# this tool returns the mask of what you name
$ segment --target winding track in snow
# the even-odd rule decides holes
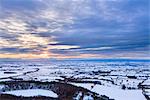
[[[17,77],[22,75],[26,75],[32,73],[37,72],[41,69],[37,68],[33,68],[36,70],[32,71],[29,71],[22,73],[18,75],[11,76],[2,78],[0,78],[0,80],[5,79],[16,79],[13,77]]]

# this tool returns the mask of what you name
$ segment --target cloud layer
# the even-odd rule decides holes
[[[149,0],[0,0],[0,58],[115,58],[148,58],[149,52],[149,37],[150,39],[149,30],[150,32],[149,25]]]

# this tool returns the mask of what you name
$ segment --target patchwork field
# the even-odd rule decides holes
[[[23,100],[27,100],[30,98],[35,98],[41,100],[40,98],[44,99],[48,98],[51,100],[108,100],[145,100],[149,100],[150,96],[150,70],[149,61],[135,60],[119,60],[85,61],[47,61],[49,60],[40,61],[35,60],[33,61],[0,61],[0,98],[6,99],[17,98],[22,98]]]

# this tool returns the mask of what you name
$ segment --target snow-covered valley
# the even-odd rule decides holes
[[[30,96],[39,96],[39,95],[46,96],[56,92],[55,96],[58,95],[58,97],[52,99],[60,99],[60,94],[55,88],[59,87],[59,85],[57,85],[50,90],[47,88],[42,88],[36,85],[32,89],[29,85],[28,88],[23,89],[20,84],[20,87],[16,87],[15,82],[29,81],[42,82],[45,84],[44,82],[53,82],[62,83],[68,86],[75,86],[75,91],[77,92],[73,92],[72,96],[72,100],[81,100],[81,98],[84,100],[99,100],[99,99],[96,99],[92,93],[96,93],[96,97],[105,96],[107,97],[104,99],[100,99],[100,100],[106,100],[112,99],[117,100],[145,100],[150,98],[150,65],[149,67],[150,62],[149,61],[145,61],[137,60],[136,61],[132,60],[124,60],[108,61],[110,60],[102,61],[51,61],[47,60],[43,61],[37,60],[39,61],[36,60],[32,61],[0,61],[0,88],[1,94],[9,94],[17,96],[25,96],[22,94],[29,94],[26,92],[29,92]],[[88,91],[84,92],[79,90],[79,87]],[[6,84],[8,82],[12,82],[13,86]],[[32,94],[31,90],[32,91],[35,91],[36,89],[38,90]],[[65,99],[61,97],[61,100],[65,100]],[[29,91],[24,91],[24,90],[28,90]],[[40,89],[44,89],[45,90],[40,90]],[[11,88],[14,87],[15,86],[15,88]],[[92,92],[87,92],[90,91]],[[70,94],[65,94],[68,95]]]

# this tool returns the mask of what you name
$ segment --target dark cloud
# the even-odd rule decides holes
[[[13,48],[2,48],[1,47],[0,52],[4,52],[15,53],[27,53],[31,50],[29,49],[25,49]]]
[[[12,0],[14,1],[10,0],[0,0],[0,2],[2,10],[6,10],[9,11],[7,10],[15,11],[22,10],[20,11],[29,10],[29,11],[32,10],[30,11],[34,10],[38,10],[39,8],[43,8],[44,7],[41,2],[40,2],[37,0]]]
[[[39,48],[21,48],[15,47],[17,48],[13,47],[8,48],[4,47],[5,48],[0,48],[0,52],[5,53],[16,53],[14,54],[23,53],[33,53],[40,52],[43,51]]]

